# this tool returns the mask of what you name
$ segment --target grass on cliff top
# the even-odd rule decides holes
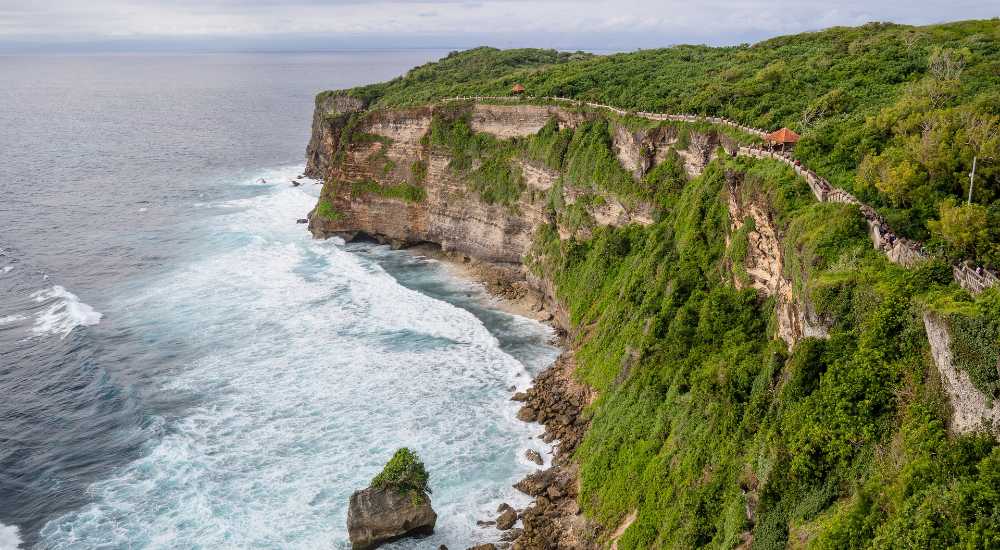
[[[593,422],[576,456],[581,465],[581,504],[586,513],[610,528],[635,509],[639,517],[618,542],[619,549],[735,547],[752,534],[754,548],[886,548],[995,547],[1000,541],[1000,446],[989,436],[950,436],[945,428],[948,413],[936,370],[930,364],[921,318],[921,296],[945,290],[951,279],[946,265],[932,262],[911,271],[894,265],[870,247],[857,211],[830,211],[838,206],[799,200],[801,191],[773,164],[716,161],[677,195],[675,208],[651,227],[597,228],[591,241],[560,241],[553,227],[539,232],[530,265],[554,281],[579,333],[578,374],[601,395],[589,410]],[[831,324],[829,340],[806,338],[790,351],[775,338],[774,300],[760,300],[754,291],[733,289],[725,244],[728,225],[726,170],[751,187],[746,197],[769,207],[779,230],[788,230],[785,254],[802,253],[800,289]],[[822,229],[802,231],[803,220]]]
[[[997,158],[1000,154],[1000,46],[1000,18],[920,27],[878,23],[773,38],[756,44],[727,47],[680,46],[604,56],[559,53],[541,50],[495,50],[484,48],[454,54],[387,83],[353,89],[350,93],[380,106],[420,103],[456,95],[507,95],[514,81],[522,82],[532,96],[562,96],[614,105],[625,109],[724,116],[747,125],[771,129],[787,126],[803,134],[796,153],[809,167],[877,207],[903,235],[926,241],[951,257],[970,256],[1000,267],[1000,162],[978,163],[973,207],[956,207],[967,193],[973,156]]]

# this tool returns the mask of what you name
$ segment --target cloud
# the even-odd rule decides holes
[[[598,47],[603,36],[615,36],[618,41],[633,33],[639,46],[660,39],[659,46],[680,42],[728,43],[837,25],[855,25],[876,19],[918,24],[958,19],[993,17],[1000,11],[979,0],[958,0],[953,2],[845,0],[835,2],[812,0],[708,0],[696,3],[689,0],[285,0],[120,0],[0,0],[0,41],[42,44],[79,41],[124,40],[222,41],[272,37],[370,37],[389,38],[394,45],[405,46],[409,39],[447,38],[500,37],[533,46],[557,36],[561,40],[576,40],[590,48]]]

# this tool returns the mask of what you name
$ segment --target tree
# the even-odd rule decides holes
[[[973,149],[973,166],[969,176],[970,180],[968,196],[968,203],[972,203],[976,166],[979,159],[995,159],[1000,149],[1000,117],[980,114],[971,111],[966,113],[965,120],[965,127],[966,143]]]
[[[975,256],[978,250],[984,250],[990,246],[990,240],[987,208],[980,205],[970,204],[960,205],[956,203],[954,199],[947,199],[939,203],[939,220],[928,221],[928,226],[933,234],[949,247],[952,252],[967,256]]]

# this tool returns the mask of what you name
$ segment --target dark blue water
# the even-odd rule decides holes
[[[316,91],[387,79],[444,52],[408,51],[306,54],[54,56],[0,57],[0,103],[0,219],[0,547],[87,548],[346,547],[346,501],[401,444],[417,448],[430,467],[441,529],[431,542],[458,546],[492,536],[474,525],[512,495],[509,484],[529,468],[520,457],[533,430],[515,421],[506,388],[523,384],[554,357],[545,328],[490,308],[477,287],[456,280],[435,262],[382,248],[313,241],[295,221],[314,205],[319,185],[290,186],[300,172]]]

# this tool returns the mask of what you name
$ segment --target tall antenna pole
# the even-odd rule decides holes
[[[971,205],[973,190],[974,179],[976,167],[977,160],[977,156],[974,156],[974,160],[972,170],[969,175],[970,179],[970,185],[968,199],[968,204]]]

